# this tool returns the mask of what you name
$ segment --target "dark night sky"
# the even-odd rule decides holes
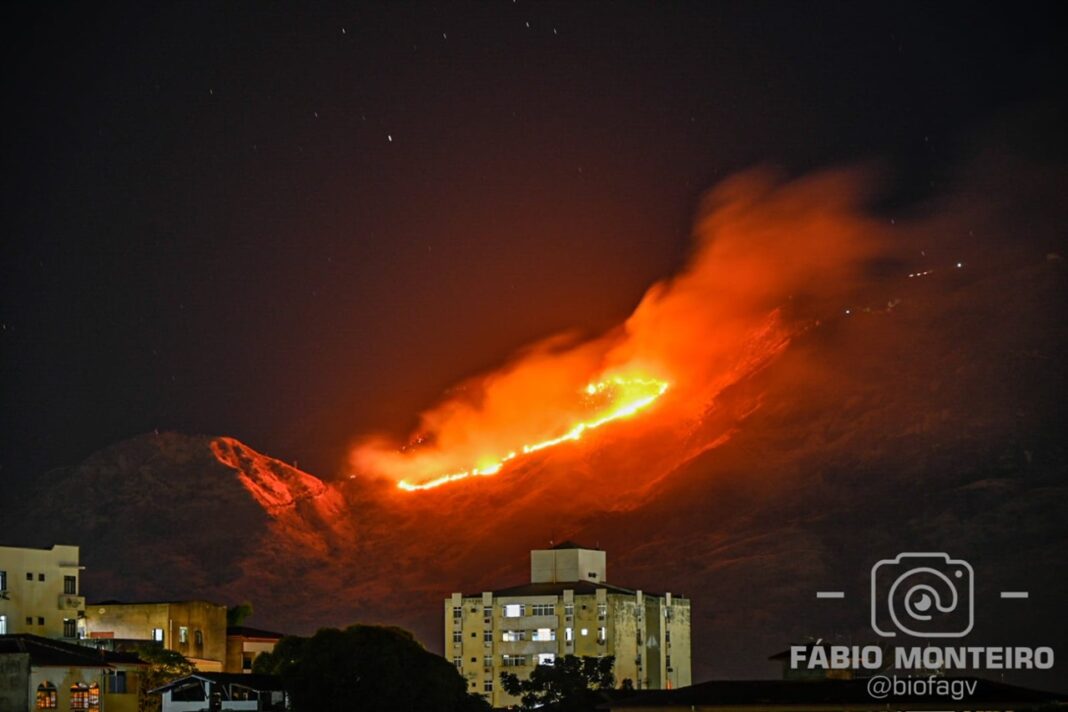
[[[1062,100],[1062,29],[1050,5],[871,5],[852,3],[548,4],[519,1],[456,5],[351,6],[319,10],[261,3],[126,7],[24,3],[5,11],[3,245],[2,249],[0,477],[25,480],[51,467],[73,463],[111,442],[155,428],[231,435],[325,477],[337,472],[349,439],[372,428],[408,429],[417,413],[457,379],[498,363],[518,346],[565,328],[598,330],[626,315],[648,285],[681,265],[688,249],[690,221],[701,193],[730,172],[767,162],[797,172],[830,164],[876,159],[891,169],[893,189],[907,196],[934,189],[972,131],[1019,107]]]

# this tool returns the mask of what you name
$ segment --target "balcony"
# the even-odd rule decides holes
[[[62,611],[76,611],[85,609],[85,597],[80,595],[62,593],[58,597],[58,609]]]

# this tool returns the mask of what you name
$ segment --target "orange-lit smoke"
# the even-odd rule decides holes
[[[726,181],[707,195],[695,226],[695,251],[682,273],[652,286],[623,325],[585,341],[559,335],[529,347],[501,368],[469,381],[453,395],[421,414],[419,432],[403,447],[385,437],[366,438],[353,449],[352,464],[357,473],[394,479],[402,489],[419,489],[477,476],[496,475],[549,447],[564,447],[596,429],[600,437],[609,437],[616,419],[682,423],[701,415],[721,390],[757,370],[785,348],[793,334],[838,307],[860,279],[865,261],[877,253],[880,229],[858,209],[868,183],[859,171],[837,171],[784,183],[769,171],[752,171]]]

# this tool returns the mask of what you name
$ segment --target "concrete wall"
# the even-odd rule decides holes
[[[606,555],[604,551],[585,549],[531,550],[531,583],[584,581],[585,580],[601,583],[606,581]]]
[[[7,634],[29,633],[44,637],[59,638],[64,637],[64,620],[78,621],[80,612],[84,612],[84,599],[80,595],[79,547],[55,544],[51,549],[38,549],[0,546],[0,571],[6,572],[6,589],[0,592],[0,614],[3,618]],[[64,576],[73,576],[75,594],[64,595]]]
[[[86,627],[89,637],[108,637],[151,640],[156,629],[163,630],[163,647],[179,652],[204,671],[221,671],[227,659],[226,620],[226,609],[224,605],[201,601],[107,604],[88,606],[86,613]],[[197,643],[197,630],[201,633],[202,643]],[[183,627],[186,631],[183,642]]]
[[[28,684],[30,673],[30,657],[28,653],[15,653],[0,656],[0,712],[22,712],[32,708],[33,704],[28,694]]]

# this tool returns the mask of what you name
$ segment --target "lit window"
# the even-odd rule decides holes
[[[564,612],[566,616],[574,616],[574,603],[569,603],[564,605]]]
[[[37,686],[36,697],[36,709],[57,709],[58,705],[57,700],[57,691],[54,685],[50,681],[46,681]]]
[[[502,640],[505,642],[513,642],[526,640],[527,631],[523,630],[516,630],[514,631],[503,631],[502,636]]]
[[[600,627],[598,635],[598,642],[603,643],[606,641],[607,635],[607,631],[606,627]]]
[[[525,615],[525,604],[509,604],[504,607],[504,617],[520,617]]]
[[[100,708],[100,689],[98,683],[92,683],[88,689],[88,710],[91,712],[99,712]]]
[[[565,639],[569,642],[573,640],[573,628],[567,627],[565,630]]]
[[[7,635],[7,619],[6,615],[0,615],[0,635]]]
[[[556,632],[554,629],[546,628],[539,628],[533,632],[532,640],[537,641],[552,641],[556,639]]]
[[[70,688],[70,708],[73,712],[79,710],[89,710],[89,686],[84,683],[75,683]]]
[[[164,642],[164,632],[162,628],[153,628],[152,639],[158,642]]]
[[[493,692],[493,683],[492,678],[487,678],[484,682],[484,692]]]
[[[537,665],[554,665],[555,661],[555,654],[551,653],[540,653],[537,657]]]
[[[607,614],[607,604],[598,604],[597,609],[598,617],[603,620]]]
[[[179,643],[184,644],[188,643],[188,627],[184,626],[179,626]]]
[[[580,630],[580,634],[585,637],[586,636],[588,635],[588,630],[587,628],[583,628]]]

